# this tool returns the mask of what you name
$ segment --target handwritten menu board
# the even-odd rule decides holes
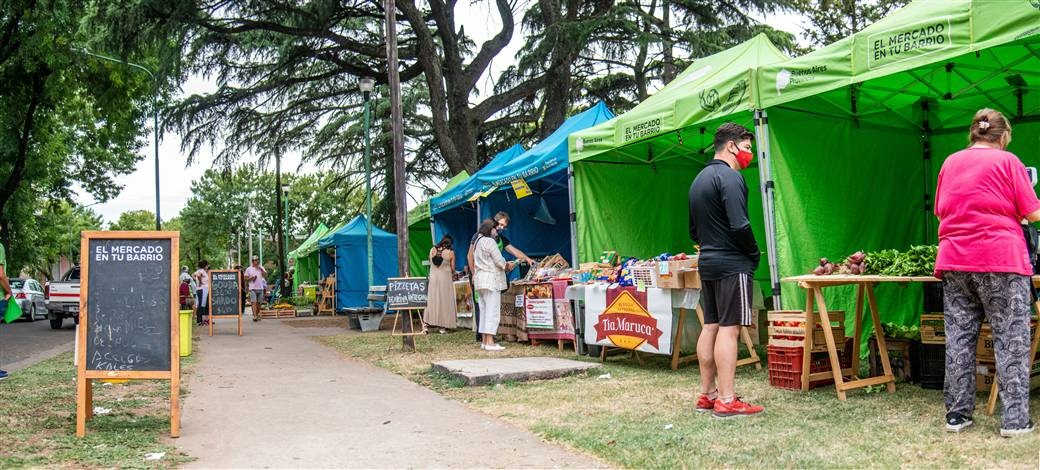
[[[234,270],[216,270],[210,271],[211,289],[211,315],[218,316],[237,316],[241,314],[241,301],[240,280],[239,273]]]
[[[171,239],[106,239],[94,238],[89,240],[87,257],[86,310],[86,369],[100,371],[171,371],[171,286],[172,282]]]
[[[409,278],[389,278],[387,281],[387,304],[389,310],[400,310],[425,309],[427,304],[428,278],[411,277]]]

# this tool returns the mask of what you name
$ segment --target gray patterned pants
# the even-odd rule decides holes
[[[1031,338],[1029,333],[1030,307],[1029,277],[1016,274],[1001,273],[944,272],[944,294],[946,349],[944,394],[946,410],[970,417],[974,411],[976,394],[976,348],[983,315],[990,323],[994,337],[994,348],[1002,412],[1002,429],[1017,429],[1026,427],[1030,419],[1029,410],[1030,362],[1028,356]]]

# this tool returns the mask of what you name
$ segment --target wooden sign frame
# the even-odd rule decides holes
[[[77,396],[76,435],[82,438],[85,434],[87,421],[93,417],[93,400],[92,381],[99,379],[149,379],[170,381],[170,428],[171,437],[180,437],[180,405],[179,401],[180,371],[179,299],[176,294],[179,290],[179,232],[167,231],[82,231],[81,236],[81,269],[79,311],[79,326],[77,326],[77,348],[75,352],[77,360]],[[114,371],[88,370],[86,354],[87,346],[87,331],[89,323],[88,292],[90,262],[89,243],[93,239],[106,240],[153,240],[166,239],[170,240],[169,262],[170,266],[170,371]]]
[[[224,270],[210,270],[206,272],[209,277],[209,286],[207,304],[209,308],[209,336],[213,336],[213,327],[216,318],[222,318],[237,317],[238,321],[238,336],[242,336],[242,312],[243,308],[241,292],[243,279],[241,274],[238,270],[230,269]],[[214,315],[212,299],[213,299],[213,280],[212,273],[233,273],[237,275],[238,279],[239,293],[236,295],[237,315]]]
[[[388,311],[401,312],[413,310],[422,312],[428,307],[428,301],[429,279],[428,277],[418,277],[414,276],[412,277],[397,277],[387,278],[386,286],[387,286],[386,310]],[[395,307],[391,306],[389,298],[390,286],[390,281],[399,281],[401,280],[424,280],[427,284],[427,304],[422,307],[409,306],[401,308],[402,307]]]

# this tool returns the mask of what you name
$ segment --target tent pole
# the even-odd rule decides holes
[[[567,171],[568,179],[567,185],[569,201],[570,237],[571,263],[573,267],[579,267],[577,239],[577,227],[574,188],[574,170],[572,165],[568,165]]]
[[[922,128],[923,130],[921,138],[922,144],[923,188],[923,212],[924,222],[923,226],[924,232],[922,241],[925,243],[931,243],[931,217],[932,207],[931,186],[930,182],[932,174],[932,154],[931,143],[930,107],[928,100],[922,100],[920,104],[922,112]]]
[[[759,165],[760,190],[762,194],[766,233],[767,255],[769,266],[774,310],[782,310],[781,293],[777,261],[777,250],[774,203],[774,182],[771,175],[771,162],[768,118],[765,110],[755,110],[755,124],[757,145],[760,154]]]

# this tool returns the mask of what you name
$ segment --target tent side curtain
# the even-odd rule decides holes
[[[680,133],[685,140],[693,137],[689,128],[753,110],[757,102],[757,84],[754,73],[761,65],[779,62],[787,59],[763,33],[743,43],[710,56],[697,59],[673,81],[629,111],[607,122],[571,135],[569,139],[569,154],[572,162],[592,158],[600,161],[609,160],[649,161],[682,156],[681,148],[674,145],[649,145],[654,151],[649,160],[645,151],[647,140],[676,140]]]
[[[336,310],[367,305],[367,294],[369,289],[367,267],[367,229],[370,222],[363,216],[358,216],[338,229],[331,232],[319,241],[319,269],[323,278],[332,273],[336,273]],[[373,275],[373,282],[376,286],[385,284],[387,278],[397,276],[397,236],[372,225]]]

